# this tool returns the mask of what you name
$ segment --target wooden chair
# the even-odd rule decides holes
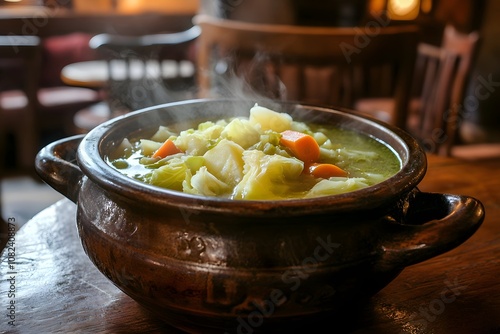
[[[0,91],[0,150],[3,156],[7,149],[7,134],[14,138],[16,162],[10,165],[20,171],[31,173],[34,169],[34,159],[38,150],[49,141],[74,134],[73,115],[80,109],[102,99],[95,90],[73,87],[62,86],[40,87],[41,59],[42,50],[40,38],[36,36],[12,36],[0,36],[0,70],[1,74]]]
[[[415,66],[423,75],[421,83],[422,90],[420,96],[420,102],[418,106],[418,119],[417,126],[409,129],[421,140],[428,151],[445,155],[449,155],[457,137],[457,129],[464,106],[464,94],[468,80],[479,37],[477,32],[466,34],[459,33],[451,26],[446,26],[444,33],[442,46],[438,48],[424,44],[420,45],[419,60]]]
[[[463,108],[464,92],[468,81],[472,63],[479,37],[477,31],[467,34],[461,33],[451,26],[446,26],[443,34],[442,45],[438,46],[422,43],[418,44],[418,55],[416,60],[414,80],[412,86],[414,96],[410,101],[410,108],[409,117],[403,126],[419,140],[428,152],[444,155],[450,155],[453,146],[456,142],[457,130]],[[394,109],[392,101],[384,99],[370,99],[358,102],[356,108],[362,111],[369,112],[375,110],[384,110],[390,113]]]
[[[21,99],[20,107],[10,108],[10,106],[5,104],[6,93],[4,89],[0,89],[0,154],[1,158],[0,163],[0,253],[8,242],[8,223],[3,219],[2,190],[2,181],[5,176],[7,167],[7,133],[12,134],[18,145],[17,150],[21,154],[17,154],[17,161],[10,164],[25,168],[34,165],[33,161],[35,156],[37,147],[32,145],[38,143],[35,123],[36,82],[31,76],[36,75],[40,58],[40,41],[38,37],[28,36],[19,39],[13,44],[13,36],[0,36],[0,70],[9,67],[24,66],[25,71],[20,74],[19,82],[21,83],[24,95]],[[2,86],[6,83],[2,82]]]
[[[246,23],[199,15],[193,20],[202,30],[198,46],[199,81],[200,97],[228,95],[252,97],[251,93],[259,96],[352,108],[356,100],[362,97],[389,96],[394,98],[397,111],[394,115],[394,124],[402,125],[405,119],[418,37],[418,28],[414,26],[374,27],[370,29],[361,27],[353,28],[311,27]],[[245,85],[237,92],[238,85]]]
[[[34,165],[34,160],[38,147],[38,130],[36,124],[37,92],[37,74],[39,70],[38,65],[41,56],[40,41],[38,37],[32,36],[26,36],[19,38],[8,36],[0,36],[0,70],[8,68],[20,68],[24,70],[18,73],[17,83],[7,82],[2,82],[2,86],[13,85],[0,90],[0,152],[2,156],[0,170],[7,168],[7,134],[11,134],[16,144],[16,162],[10,164],[24,169]]]
[[[184,31],[136,36],[130,36],[107,34],[100,34],[93,37],[90,41],[90,47],[100,52],[107,61],[108,75],[107,92],[108,102],[111,109],[122,109],[126,111],[135,110],[157,104],[190,98],[194,97],[195,81],[195,67],[193,63],[194,42],[201,32],[198,26],[194,26]],[[115,74],[117,63],[124,65],[120,77]]]
[[[89,46],[96,51],[106,62],[104,80],[105,84],[99,83],[106,101],[92,105],[77,112],[74,118],[74,122],[80,132],[87,132],[99,124],[115,116],[146,107],[163,103],[193,98],[196,94],[195,72],[196,68],[193,62],[194,43],[200,32],[199,26],[191,26],[190,28],[177,32],[149,34],[136,36],[104,33],[96,35],[89,41]],[[177,22],[174,20],[173,28]]]

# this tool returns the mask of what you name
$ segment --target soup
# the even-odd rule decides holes
[[[130,177],[152,185],[195,195],[214,196],[239,200],[276,200],[317,197],[345,193],[374,185],[387,179],[400,170],[401,162],[395,153],[385,144],[369,136],[347,129],[296,121],[288,114],[278,112],[256,105],[250,109],[249,117],[241,117],[202,122],[195,127],[178,131],[168,126],[160,126],[155,134],[148,138],[126,138],[107,159],[108,163],[120,172]]]

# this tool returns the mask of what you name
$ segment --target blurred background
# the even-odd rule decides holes
[[[500,143],[500,115],[498,109],[500,98],[500,42],[497,37],[500,32],[500,2],[495,0],[353,0],[308,1],[304,0],[182,0],[0,0],[0,71],[0,120],[1,190],[0,207],[3,217],[15,217],[19,223],[24,223],[36,213],[62,197],[39,180],[33,169],[34,154],[41,148],[57,139],[84,133],[110,117],[154,104],[196,97],[199,90],[197,79],[198,65],[197,40],[200,31],[191,30],[194,16],[201,13],[214,17],[243,22],[300,26],[365,27],[376,21],[380,25],[417,25],[420,29],[420,42],[436,46],[442,46],[445,27],[450,25],[463,35],[474,33],[480,38],[472,53],[472,60],[461,97],[461,120],[458,125],[457,140],[461,145]],[[156,90],[157,76],[141,78],[141,73],[149,72],[150,66],[135,70],[135,61],[147,62],[153,58],[172,61],[156,70],[162,74],[169,72]],[[110,65],[115,60],[124,60],[124,64]],[[173,38],[170,34],[183,32]],[[129,67],[134,69],[125,73]]]

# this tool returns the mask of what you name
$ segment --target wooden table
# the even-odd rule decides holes
[[[165,60],[161,62],[149,60],[145,62],[137,60],[131,60],[128,64],[125,60],[119,59],[114,59],[109,62],[105,60],[97,60],[72,63],[64,67],[61,72],[61,78],[64,83],[71,86],[84,87],[96,89],[107,89],[112,79],[114,85],[126,84],[126,80],[130,83],[137,79],[139,83],[141,79],[154,80],[166,80],[176,78],[185,79],[192,78],[195,73],[195,69],[194,64],[190,61],[184,60],[177,63],[172,60]],[[112,110],[109,105],[111,101],[104,101],[79,111],[75,114],[74,119],[75,126],[85,132],[90,130],[97,125],[124,112],[121,110]]]
[[[124,60],[117,59],[110,61],[110,67],[108,70],[108,63],[104,60],[87,61],[74,63],[68,65],[63,68],[61,72],[61,80],[68,85],[93,88],[102,88],[109,82],[110,70],[113,81],[130,80],[137,80],[145,77],[149,79],[156,79],[161,78],[166,79],[178,77],[187,78],[192,77],[195,71],[193,62],[187,61],[181,61],[178,67],[173,60],[166,60],[160,63],[153,61],[147,61],[145,65],[142,61],[132,60],[128,66]],[[130,77],[126,76],[130,73]]]
[[[489,334],[500,333],[500,159],[480,162],[468,162],[433,156],[429,156],[429,166],[427,174],[419,187],[422,191],[461,194],[472,196],[481,200],[485,206],[486,216],[484,223],[472,237],[454,250],[404,270],[402,274],[353,314],[345,318],[343,322],[331,322],[327,332],[354,333],[418,333]],[[113,285],[93,266],[84,253],[78,238],[75,223],[75,205],[66,199],[43,211],[15,233],[13,244],[15,252],[4,251],[2,255],[0,291],[1,301],[0,332],[38,333],[179,333],[179,331],[161,323]],[[311,332],[319,332],[313,323]],[[9,321],[14,321],[16,327],[9,326]]]

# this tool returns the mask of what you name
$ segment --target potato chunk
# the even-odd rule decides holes
[[[285,113],[276,112],[267,108],[256,105],[257,106],[251,107],[249,120],[251,124],[259,124],[263,131],[270,130],[277,132],[282,132],[291,128],[293,120],[291,116]]]
[[[244,149],[236,143],[223,138],[216,146],[209,150],[204,154],[205,164],[208,171],[220,180],[229,185],[232,186],[236,185],[243,178],[243,166],[244,164],[242,155],[244,151]]]

